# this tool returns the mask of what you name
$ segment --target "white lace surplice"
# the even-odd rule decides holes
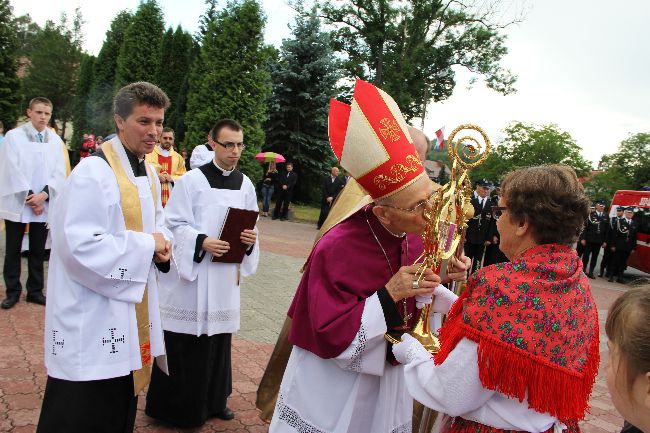
[[[412,400],[404,385],[403,366],[392,366],[386,362],[386,342],[384,338],[386,327],[383,310],[376,294],[366,299],[361,321],[361,326],[350,346],[335,359],[324,359],[294,345],[284,376],[269,433],[299,432],[322,433],[405,433],[411,431]]]
[[[197,236],[202,233],[217,238],[228,207],[258,210],[255,190],[249,178],[245,176],[240,190],[219,189],[211,188],[202,171],[193,169],[177,181],[165,209],[167,225],[174,234],[175,243],[173,247],[174,262],[170,273],[161,278],[160,302],[164,330],[198,336],[203,334],[210,335],[236,332],[240,326],[240,289],[236,264],[216,263],[211,261],[211,256],[208,252],[199,264],[194,261]],[[240,267],[240,278],[253,274],[256,270],[259,259],[259,242],[257,242],[251,254],[245,257]]]

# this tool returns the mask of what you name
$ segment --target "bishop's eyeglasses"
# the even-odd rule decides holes
[[[419,212],[426,204],[433,205],[435,196],[438,191],[434,191],[427,199],[419,201],[414,207],[408,208],[404,208],[396,206],[389,204],[381,204],[383,206],[415,214]]]

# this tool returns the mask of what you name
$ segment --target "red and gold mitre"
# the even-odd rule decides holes
[[[333,99],[330,102],[328,129],[331,148],[344,169],[348,171],[375,200],[389,196],[403,189],[425,174],[424,169],[408,131],[408,127],[396,103],[387,93],[365,81],[357,80],[351,106]]]

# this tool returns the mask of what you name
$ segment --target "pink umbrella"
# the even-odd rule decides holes
[[[284,157],[280,154],[275,152],[261,152],[256,155],[255,158],[256,159],[263,162],[272,162],[281,163],[286,161]]]

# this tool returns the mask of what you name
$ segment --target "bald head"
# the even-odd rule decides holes
[[[411,126],[409,126],[408,131],[414,143],[416,150],[421,161],[425,161],[427,152],[429,151],[430,141],[426,135],[422,131]]]

